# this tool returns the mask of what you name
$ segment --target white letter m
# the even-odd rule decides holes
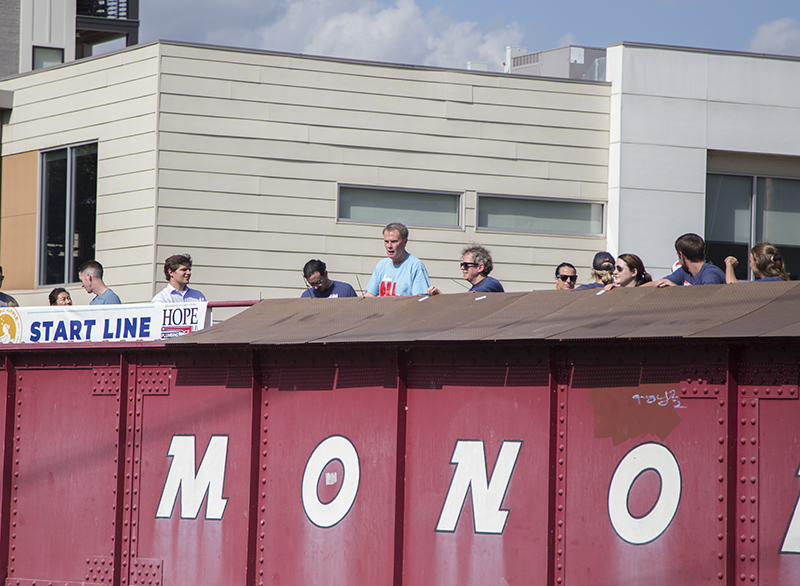
[[[222,496],[223,491],[227,454],[228,436],[212,436],[199,468],[195,475],[195,437],[174,435],[167,453],[172,459],[156,514],[156,518],[168,518],[172,516],[179,489],[181,493],[181,519],[195,519],[207,493],[206,519],[221,520],[228,500]]]

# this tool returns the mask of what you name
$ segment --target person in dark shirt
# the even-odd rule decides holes
[[[496,279],[489,276],[493,268],[493,263],[491,253],[485,247],[478,245],[471,245],[462,249],[462,261],[460,265],[463,279],[467,281],[472,285],[469,291],[474,292],[505,292],[502,284]],[[441,293],[438,288],[431,286],[428,290],[428,295],[435,295]]]
[[[755,245],[750,252],[750,268],[757,282],[788,281],[790,276],[785,272],[785,265],[777,247],[767,242],[762,242]],[[740,263],[734,256],[725,257],[726,273],[726,282],[730,284],[739,282],[734,273],[734,269]]]
[[[592,276],[595,280],[591,283],[578,286],[577,289],[585,289],[602,288],[613,282],[613,271],[615,267],[615,259],[609,252],[603,251],[595,254],[593,260],[591,272]]]
[[[699,285],[722,284],[726,282],[725,273],[713,264],[705,261],[705,242],[698,234],[688,233],[681,236],[676,240],[675,247],[680,265],[675,271],[663,278],[643,285],[661,287],[680,285],[686,286]]]
[[[336,281],[331,280],[328,276],[326,264],[320,260],[312,259],[305,264],[303,268],[303,275],[309,287],[301,294],[301,298],[325,298],[358,297],[352,286],[344,282]]]

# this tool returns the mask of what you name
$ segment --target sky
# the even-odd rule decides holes
[[[490,70],[501,71],[507,45],[527,47],[530,52],[570,45],[602,47],[623,41],[800,56],[800,3],[796,0],[621,0],[608,2],[580,0],[508,0],[496,3],[490,0],[225,0],[140,0],[140,43],[158,39],[420,65],[465,68],[468,61],[486,62]]]

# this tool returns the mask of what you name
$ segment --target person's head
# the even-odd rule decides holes
[[[324,291],[328,289],[331,282],[327,275],[326,265],[322,260],[311,259],[303,266],[303,274],[306,281],[310,287],[317,291]]]
[[[187,254],[175,254],[166,259],[164,265],[164,273],[167,281],[177,290],[183,291],[189,283],[191,275],[192,261],[191,256]]]
[[[384,245],[388,256],[392,260],[394,264],[399,264],[406,258],[407,254],[405,249],[407,244],[409,232],[406,226],[401,223],[394,222],[387,225],[383,230]]]
[[[493,262],[489,250],[482,246],[478,245],[471,245],[466,247],[462,251],[462,261],[460,264],[463,278],[474,285],[482,280],[492,272],[493,268]]]
[[[615,283],[623,287],[636,286],[652,281],[651,277],[645,270],[642,260],[636,254],[625,254],[618,255],[613,273],[613,279]]]
[[[101,294],[105,288],[103,281],[103,268],[101,264],[93,259],[85,262],[79,267],[78,274],[82,287],[90,294]]]
[[[772,277],[776,276],[784,280],[789,280],[789,275],[786,273],[783,259],[779,252],[777,247],[767,242],[759,242],[750,250],[750,267],[756,278]]]
[[[705,244],[703,238],[696,234],[692,233],[688,233],[679,237],[675,243],[675,249],[678,255],[679,260],[684,268],[687,261],[690,262],[704,262],[705,258]]]
[[[603,251],[595,254],[592,265],[591,273],[596,282],[606,285],[611,283],[613,279],[612,275],[615,264],[615,259],[609,252]]]
[[[561,290],[570,290],[575,288],[577,277],[577,270],[571,263],[563,262],[557,266],[555,270],[555,277],[556,289]]]
[[[71,297],[69,293],[66,289],[59,287],[52,289],[49,295],[49,302],[50,306],[61,306],[72,305],[72,301]]]

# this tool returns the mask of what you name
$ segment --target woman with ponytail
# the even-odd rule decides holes
[[[756,282],[785,281],[789,281],[789,276],[785,269],[784,262],[777,248],[771,244],[766,242],[762,242],[755,245],[750,252],[750,267],[753,273],[756,278]],[[730,256],[725,258],[726,274],[726,283],[735,283],[739,282],[734,273],[734,269],[739,263],[735,257]]]

